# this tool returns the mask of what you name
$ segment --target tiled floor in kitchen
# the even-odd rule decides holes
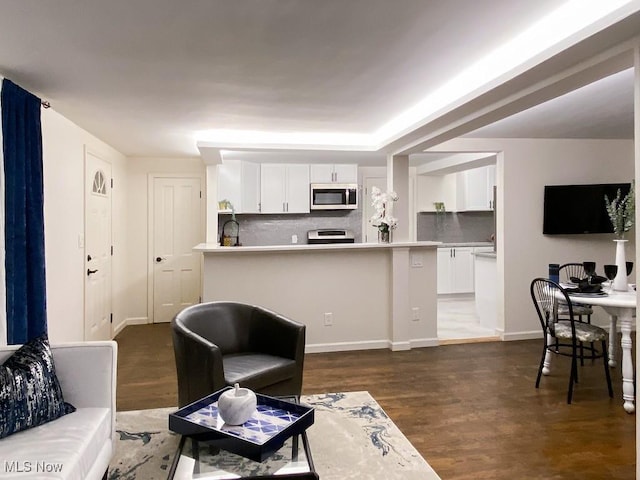
[[[466,295],[444,296],[438,296],[438,338],[441,344],[461,343],[483,341],[495,341],[500,339],[495,332],[480,325],[478,317],[475,311],[475,301],[473,295]]]

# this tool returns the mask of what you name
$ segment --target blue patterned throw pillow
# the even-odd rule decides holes
[[[20,348],[0,366],[0,439],[19,431],[40,425],[60,417],[76,410],[73,406],[64,402],[62,391],[56,375],[51,350],[46,334],[25,344]]]

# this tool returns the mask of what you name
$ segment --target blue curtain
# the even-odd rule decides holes
[[[9,80],[3,79],[1,94],[5,188],[5,246],[7,344],[21,344],[47,332],[46,308],[45,268],[43,199],[43,175],[41,121],[41,100]]]

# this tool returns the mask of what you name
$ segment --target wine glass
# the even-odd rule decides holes
[[[595,275],[596,263],[591,261],[586,261],[584,262],[583,263],[583,268],[587,276],[587,280],[590,285],[591,282],[591,277]]]
[[[626,274],[628,277],[631,273],[633,268],[633,262],[627,261],[626,264]]]
[[[613,281],[615,278],[617,274],[618,270],[618,266],[616,265],[604,265],[604,271],[605,275],[609,280],[610,281],[609,290],[611,293],[613,286]]]

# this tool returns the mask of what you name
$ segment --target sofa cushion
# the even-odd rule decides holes
[[[89,473],[103,450],[107,449],[109,458],[112,450],[111,431],[111,413],[109,408],[78,408],[76,412],[35,428],[19,432],[7,438],[0,439],[0,458],[3,462],[0,466],[0,478],[15,473],[17,478],[62,478],[70,480],[84,480],[89,478]]]
[[[225,382],[230,385],[237,383],[244,387],[255,389],[259,389],[277,383],[288,380],[294,376],[296,369],[296,362],[290,359],[271,355],[254,353],[244,353],[238,354],[225,355],[223,358],[223,363]]]
[[[0,367],[0,439],[17,432],[37,426],[58,418],[75,410],[73,406],[65,404],[61,388],[55,372],[52,354],[46,334],[29,341],[14,352]]]

